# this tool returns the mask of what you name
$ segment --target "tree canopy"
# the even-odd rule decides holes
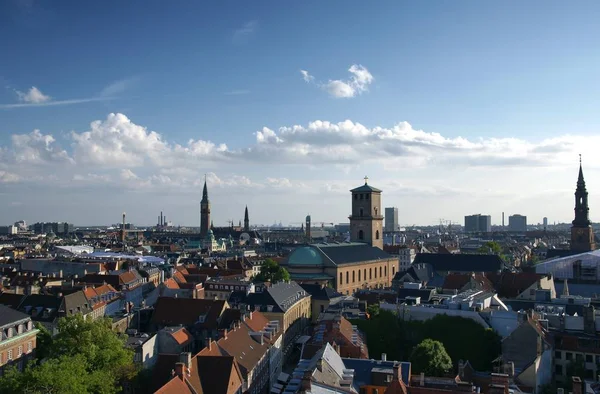
[[[60,319],[58,323],[58,334],[52,338],[42,327],[40,346],[38,356],[40,363],[30,363],[22,374],[11,368],[0,382],[0,393],[13,393],[50,394],[57,393],[89,393],[110,394],[118,392],[118,383],[125,378],[132,378],[136,371],[133,362],[133,352],[125,347],[125,337],[111,330],[111,319],[85,320],[80,314]]]
[[[442,376],[452,369],[453,365],[450,357],[446,351],[444,346],[441,342],[430,339],[425,339],[415,347],[410,357],[411,367],[416,371],[429,376]]]
[[[274,283],[282,281],[289,281],[290,277],[289,273],[286,269],[282,267],[275,261],[271,259],[266,259],[264,263],[261,266],[260,273],[255,276],[253,280],[263,282],[268,281]]]

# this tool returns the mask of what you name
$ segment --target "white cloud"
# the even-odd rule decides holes
[[[373,75],[369,72],[367,68],[361,65],[354,64],[348,70],[351,75],[348,80],[330,80],[325,83],[318,83],[316,84],[329,93],[333,98],[352,98],[367,91],[369,86],[374,80]],[[310,83],[314,81],[314,77],[305,70],[300,70],[301,73],[305,82]]]
[[[255,204],[264,204],[264,193],[271,191],[278,193],[273,208],[263,208],[264,215],[289,215],[292,210],[300,209],[303,215],[331,203],[330,210],[342,218],[348,213],[343,205],[348,189],[356,185],[366,173],[373,184],[385,190],[387,202],[400,195],[403,204],[423,198],[442,198],[456,210],[477,208],[483,212],[485,207],[477,203],[474,196],[507,210],[533,195],[529,189],[535,184],[536,196],[544,192],[559,194],[566,188],[567,199],[571,198],[575,179],[577,154],[582,153],[590,190],[594,190],[592,172],[600,167],[600,160],[593,149],[600,144],[600,136],[565,135],[543,140],[528,140],[520,138],[469,138],[422,131],[405,122],[387,127],[371,127],[349,120],[340,122],[316,121],[303,125],[292,125],[273,129],[265,127],[256,132],[254,142],[233,149],[222,143],[198,139],[177,143],[165,134],[150,130],[117,113],[92,123],[87,131],[76,131],[59,138],[36,129],[30,133],[13,135],[5,146],[0,146],[0,183],[12,190],[25,183],[29,189],[38,186],[46,193],[52,194],[61,190],[80,190],[99,206],[106,204],[96,193],[144,192],[148,196],[178,196],[196,203],[200,196],[205,173],[211,189],[211,196],[220,196],[221,202],[256,198]],[[323,207],[319,220],[330,221],[332,213]],[[523,195],[506,190],[528,190]],[[539,210],[555,208],[532,204]],[[17,201],[22,194],[15,194],[8,197]],[[573,210],[567,203],[566,216]]]
[[[302,74],[304,81],[308,83],[313,81],[314,80],[314,76],[310,75],[307,70],[300,70],[301,75]]]
[[[125,78],[114,82],[105,87],[100,93],[100,97],[113,97],[118,95],[129,89],[139,82],[141,78],[138,76],[134,76],[136,77]]]
[[[31,103],[36,104],[43,103],[51,100],[51,97],[42,93],[37,87],[33,86],[25,93],[17,90],[16,92],[20,101],[27,103]]]
[[[258,21],[254,20],[245,23],[239,28],[234,31],[233,36],[233,43],[243,43],[247,41],[250,36],[254,34],[257,30],[259,26]]]

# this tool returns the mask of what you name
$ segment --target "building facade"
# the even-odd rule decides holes
[[[389,207],[385,208],[385,231],[388,232],[399,231],[398,214],[398,208],[394,207]]]
[[[369,185],[365,176],[365,184],[357,188],[351,190],[352,196],[352,213],[349,217],[350,221],[350,240],[353,242],[364,242],[383,250],[383,217],[381,209],[381,195],[382,191]]]
[[[509,216],[509,231],[518,232],[526,232],[527,230],[527,217],[523,215],[518,214],[514,214],[514,215]]]
[[[475,215],[469,215],[465,216],[465,225],[464,232],[491,232],[491,216],[489,215],[473,214]]]
[[[28,361],[33,359],[36,345],[36,336],[39,330],[34,328],[32,320],[28,315],[0,304],[0,378],[3,374],[7,366],[16,365],[18,369],[22,371]]]

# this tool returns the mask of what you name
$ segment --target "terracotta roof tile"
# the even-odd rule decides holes
[[[163,282],[163,283],[167,288],[172,289],[180,289],[180,287],[178,283],[172,278],[170,278]]]
[[[193,338],[189,331],[186,328],[182,327],[177,331],[173,332],[170,334],[173,338],[178,344],[183,346],[193,340]]]
[[[155,392],[155,394],[184,394],[188,393],[193,394],[193,391],[189,388],[187,384],[178,377],[173,377],[171,380]]]

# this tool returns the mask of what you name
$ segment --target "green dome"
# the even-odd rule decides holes
[[[290,256],[288,260],[288,265],[323,265],[323,261],[321,256],[319,252],[313,247],[307,246],[296,249]]]

